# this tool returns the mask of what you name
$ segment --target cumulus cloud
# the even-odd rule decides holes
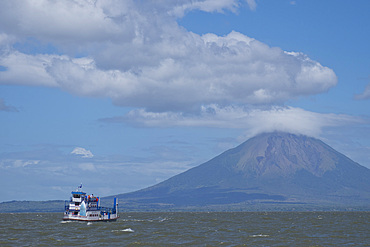
[[[145,127],[204,127],[227,128],[233,128],[242,129],[249,133],[249,137],[263,132],[282,131],[319,137],[325,127],[333,127],[364,123],[364,120],[347,115],[341,114],[326,114],[307,111],[300,108],[275,106],[265,109],[248,108],[236,106],[219,107],[218,105],[208,105],[202,106],[200,114],[192,115],[175,112],[164,112],[158,113],[152,112],[148,112],[143,109],[139,109],[133,110],[123,117],[110,118],[101,120],[107,122],[122,122]]]
[[[70,153],[72,154],[79,155],[83,158],[90,158],[94,157],[94,156],[90,150],[86,150],[86,149],[81,147],[77,147]]]
[[[124,14],[130,4],[130,1],[92,1],[86,0],[77,2],[72,0],[58,1],[41,0],[37,1],[30,0],[26,1],[17,0],[11,1],[2,1],[2,7],[0,11],[0,26],[2,30],[9,34],[21,38],[34,37],[42,41],[43,40],[60,43],[90,42],[92,40],[101,40],[104,36],[112,37],[112,35],[124,35],[127,30],[123,27],[118,27],[116,22],[112,20],[111,15],[120,14]],[[119,14],[115,9],[121,10]]]
[[[232,32],[224,36],[212,34],[199,35],[189,32],[177,24],[176,20],[188,11],[196,9],[210,12],[228,10],[234,11],[241,6],[241,1],[231,0],[165,1],[144,3],[139,1],[59,1],[5,1],[0,11],[0,23],[6,45],[1,46],[0,66],[7,67],[6,71],[0,71],[0,83],[56,87],[73,94],[92,97],[109,97],[116,105],[143,108],[151,112],[194,112],[203,105],[215,104],[224,105],[242,105],[281,104],[293,98],[325,92],[337,84],[337,79],[333,70],[322,65],[299,52],[287,52],[276,47],[272,47],[238,32]],[[20,51],[9,45],[15,42],[27,44],[26,37],[32,37],[39,41],[40,45],[51,43],[55,48],[54,54],[33,54]],[[255,1],[247,1],[250,8],[255,8]],[[83,57],[79,54],[90,54]]]
[[[58,85],[53,77],[47,72],[47,68],[51,65],[53,60],[57,58],[60,59],[66,58],[62,56],[47,55],[47,54],[28,55],[17,51],[11,51],[1,54],[0,59],[0,64],[7,68],[6,70],[0,72],[0,84],[6,84],[10,85],[12,84],[36,86],[40,86],[57,87]]]

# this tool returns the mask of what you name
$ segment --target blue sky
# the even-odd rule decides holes
[[[67,199],[71,190],[82,182],[86,191],[104,196],[134,191],[154,184],[204,162],[259,133],[276,130],[308,135],[321,139],[363,166],[370,168],[370,51],[370,32],[369,1],[328,0],[324,1],[259,0],[127,1],[15,1],[1,1],[0,16],[0,183],[0,201]]]

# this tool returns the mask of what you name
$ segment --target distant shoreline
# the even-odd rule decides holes
[[[197,206],[178,207],[172,206],[145,206],[141,205],[136,207],[126,205],[119,207],[121,214],[128,212],[336,212],[370,212],[370,205],[328,205],[320,204],[290,203],[281,204],[272,202],[270,203],[258,203],[251,205],[213,205],[197,207]],[[51,200],[47,201],[16,201],[0,202],[0,213],[55,213],[64,212],[64,200]]]

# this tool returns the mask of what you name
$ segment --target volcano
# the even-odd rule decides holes
[[[240,145],[223,153],[207,162],[186,171],[156,185],[135,192],[117,195],[123,208],[148,209],[194,209],[198,208],[219,209],[237,209],[263,207],[267,205],[271,207],[279,207],[338,206],[363,206],[370,205],[370,169],[360,165],[332,148],[320,140],[305,136],[278,132],[261,134],[252,138]]]

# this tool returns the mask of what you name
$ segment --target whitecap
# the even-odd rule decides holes
[[[249,237],[269,237],[269,235],[262,234],[258,234],[256,235],[252,235]]]
[[[132,233],[135,231],[130,228],[125,228],[127,229],[115,230],[110,231],[113,232],[127,232]]]
[[[60,221],[62,222],[59,222],[63,224],[73,222],[71,221]]]
[[[136,219],[122,219],[123,221],[127,221],[140,222],[144,222],[149,221],[150,223],[150,220]]]

